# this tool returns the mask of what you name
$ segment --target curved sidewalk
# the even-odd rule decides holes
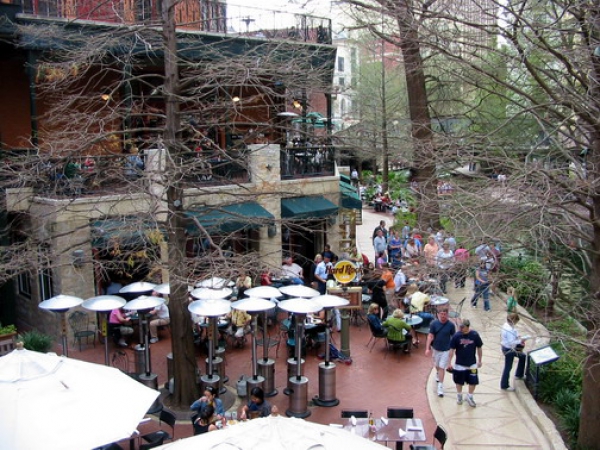
[[[430,408],[437,422],[448,431],[449,438],[445,449],[508,449],[512,448],[545,450],[552,449],[561,450],[566,448],[554,424],[538,406],[522,380],[511,380],[512,386],[516,387],[516,392],[508,392],[500,390],[500,378],[504,362],[500,349],[500,330],[507,317],[503,298],[492,296],[491,302],[492,310],[488,312],[483,311],[481,300],[478,308],[471,308],[468,302],[473,293],[472,284],[468,282],[469,287],[462,289],[454,289],[450,282],[448,295],[453,305],[459,302],[463,297],[467,297],[461,316],[471,321],[471,328],[479,332],[484,343],[483,352],[483,364],[480,370],[480,384],[475,391],[474,398],[477,404],[476,408],[469,407],[466,402],[461,405],[456,404],[456,390],[450,375],[445,378],[445,397],[439,398],[435,391],[435,374],[432,370],[428,383],[427,395]],[[393,224],[392,214],[375,213],[371,210],[363,210],[363,224],[357,227],[357,246],[372,260],[374,251],[371,240],[373,229],[378,225],[380,220],[385,220],[388,226]],[[535,337],[528,341],[527,349],[537,348],[548,343],[548,331],[529,318],[525,310],[520,307],[521,320],[518,326],[521,335],[530,335]],[[419,351],[424,351],[423,345]]]

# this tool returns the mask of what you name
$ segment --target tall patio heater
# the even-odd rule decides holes
[[[275,308],[275,304],[265,299],[252,297],[248,297],[230,304],[232,308],[237,310],[244,311],[251,315],[252,319],[251,323],[252,345],[252,375],[251,379],[247,380],[247,393],[251,392],[252,388],[260,386],[264,393],[265,389],[264,384],[266,378],[259,376],[257,368],[257,353],[256,349],[257,345],[256,341],[257,321],[258,313],[267,311],[271,309]]]
[[[299,363],[301,360],[301,356],[304,327],[304,322],[308,313],[314,313],[320,311],[322,308],[321,304],[313,300],[301,298],[295,298],[287,300],[281,301],[278,306],[284,310],[294,314],[296,321],[295,344],[296,358]],[[292,417],[303,418],[307,417],[311,414],[308,408],[308,378],[301,374],[301,364],[296,364],[296,375],[289,378],[290,391],[289,398],[289,407],[286,411],[286,415]]]
[[[164,298],[153,296],[148,296],[142,295],[124,305],[124,310],[136,311],[140,318],[142,329],[141,333],[143,337],[143,342],[138,349],[144,351],[144,373],[138,374],[138,381],[153,389],[158,390],[158,379],[157,374],[151,373],[151,366],[148,321],[148,315],[150,311],[165,302]],[[148,413],[159,412],[162,406],[158,397]]]
[[[269,342],[267,335],[267,323],[268,319],[267,314],[268,310],[263,311],[263,330],[262,335],[263,353],[263,357],[257,361],[258,371],[258,375],[264,377],[264,390],[265,396],[270,397],[277,395],[278,391],[275,387],[275,360],[270,358],[268,354],[270,349]],[[245,290],[245,294],[250,297],[266,299],[276,299],[283,296],[279,289],[272,286],[259,286]]]
[[[230,378],[226,375],[225,368],[225,346],[219,347],[218,330],[219,319],[214,322],[210,321],[208,322],[209,332],[215,338],[211,341],[213,348],[213,356],[212,361],[213,367],[213,371],[217,373],[220,378],[218,392],[223,395],[226,391],[224,384],[228,382]],[[211,288],[207,287],[194,288],[190,293],[191,296],[199,300],[225,299],[230,296],[233,292],[232,288],[226,287]],[[209,360],[207,358],[206,362],[207,372],[208,368]],[[218,286],[223,285],[220,282]]]
[[[119,294],[123,294],[125,299],[129,301],[141,296],[150,295],[153,289],[157,286],[153,283],[141,281],[131,283],[123,287],[119,290]],[[142,322],[142,316],[143,315],[139,314],[139,344],[135,348],[136,351],[144,351],[144,338],[142,333],[144,328]]]
[[[220,299],[211,299],[207,300],[198,300],[193,302],[188,305],[188,310],[192,313],[209,318],[209,325],[212,331],[208,333],[209,337],[208,349],[209,353],[208,358],[208,373],[201,376],[201,389],[204,390],[207,386],[211,386],[220,392],[220,376],[214,373],[214,362],[213,358],[214,352],[214,347],[213,340],[217,332],[217,318],[227,314],[231,311],[231,304],[228,300]]]
[[[102,312],[106,314],[105,320],[102,325],[103,333],[105,340],[105,365],[110,366],[109,357],[109,343],[108,324],[111,311],[122,307],[126,304],[126,300],[121,297],[114,295],[102,295],[87,299],[82,304],[83,307],[89,310],[97,312]]]
[[[63,355],[68,357],[67,321],[66,314],[70,308],[80,305],[83,301],[83,299],[78,297],[60,294],[42,302],[38,306],[39,308],[53,311],[61,316],[62,343]]]
[[[315,297],[319,295],[319,291],[303,285],[289,285],[280,287],[279,290],[290,298],[297,298],[306,299]],[[301,351],[299,359],[295,355],[287,359],[287,367],[288,381],[287,386],[283,391],[285,395],[290,395],[293,387],[290,381],[293,375],[299,370],[301,375],[303,372],[303,367],[305,362],[301,357]]]
[[[325,346],[325,361],[319,364],[319,394],[313,398],[313,402],[319,406],[330,407],[339,405],[339,401],[336,397],[336,365],[330,359],[330,339],[331,341],[330,330],[331,310],[336,307],[348,306],[349,300],[333,295],[321,295],[312,299],[318,302],[325,308],[326,333]]]

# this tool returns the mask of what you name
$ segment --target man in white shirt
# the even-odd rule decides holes
[[[303,271],[302,267],[297,264],[293,262],[293,258],[290,256],[286,256],[283,262],[282,269],[282,276],[287,277],[295,284],[304,284],[304,280]]]
[[[442,249],[438,251],[436,258],[439,274],[439,279],[441,291],[445,294],[446,292],[446,285],[451,275],[451,272],[454,266],[455,261],[454,258],[454,254],[450,248],[450,244],[446,242],[442,245]]]
[[[150,314],[155,317],[149,322],[150,340],[150,344],[158,342],[157,328],[160,326],[170,325],[170,319],[168,307],[166,303],[162,303],[152,310]]]
[[[402,268],[399,268],[396,273],[394,277],[395,291],[397,293],[403,288],[406,283],[407,279],[406,280],[406,275],[403,273]]]

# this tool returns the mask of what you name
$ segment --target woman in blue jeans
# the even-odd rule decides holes
[[[503,325],[501,333],[501,348],[505,358],[505,362],[501,380],[501,389],[509,391],[515,391],[514,387],[510,387],[509,380],[511,371],[513,366],[514,358],[518,358],[518,364],[515,376],[516,379],[523,379],[525,374],[526,356],[522,349],[526,342],[520,337],[518,331],[514,328],[520,319],[518,313],[510,313],[507,317],[507,322]]]
[[[475,276],[475,292],[471,300],[471,306],[476,308],[478,298],[482,295],[484,302],[484,311],[490,311],[489,293],[490,287],[489,274],[488,270],[484,261],[482,261],[479,268],[477,270]]]

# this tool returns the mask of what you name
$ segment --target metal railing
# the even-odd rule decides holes
[[[213,0],[185,0],[176,6],[175,17],[177,27],[181,30],[203,31],[213,33],[279,40],[291,40],[327,44],[332,44],[331,20],[302,13],[271,10],[232,4]],[[89,20],[114,24],[139,25],[145,24],[156,26],[161,23],[161,0],[143,0],[132,2],[121,0],[113,0],[102,2],[87,0],[76,0],[69,2],[62,0],[21,0],[22,13],[44,17]]]
[[[310,177],[329,176],[334,174],[334,150],[333,146],[308,146],[302,147],[297,146],[283,148],[280,153],[281,169],[281,179],[290,179]]]
[[[35,154],[30,151],[18,152],[4,150],[0,152],[0,187],[7,188],[32,187],[37,195],[56,197],[68,197],[121,194],[141,191],[156,174],[150,174],[142,155],[132,154],[59,158],[53,158]],[[220,186],[248,182],[250,178],[246,158],[239,155],[213,158],[194,152],[179,155],[174,173],[164,174],[165,183],[173,179],[178,179],[184,182],[184,187],[209,186]]]

